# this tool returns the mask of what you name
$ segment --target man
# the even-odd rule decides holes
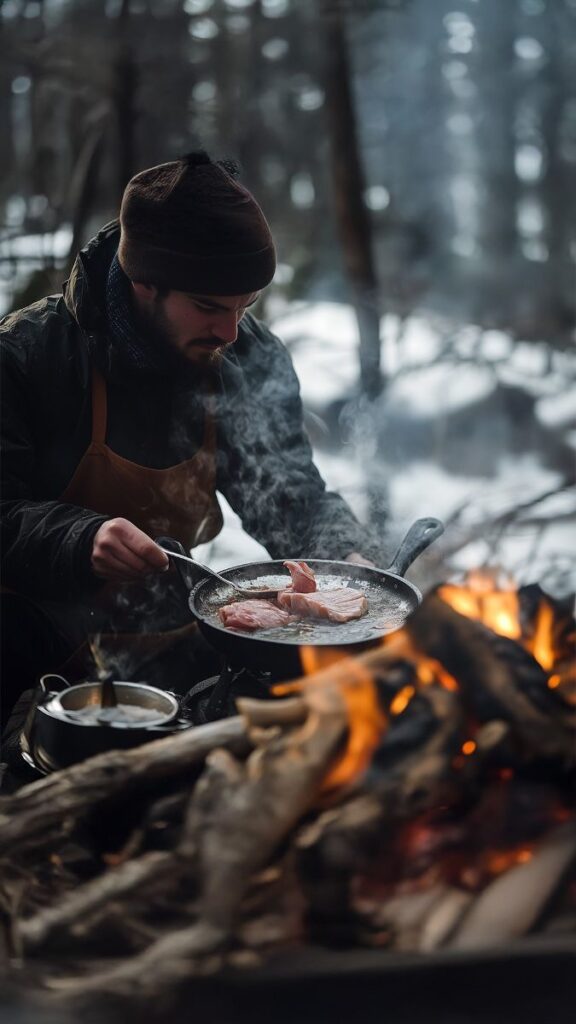
[[[166,655],[185,633],[189,650],[190,614],[155,537],[170,536],[189,549],[218,535],[223,522],[215,491],[223,493],[248,531],[275,557],[378,558],[378,552],[342,498],[328,492],[313,463],[303,424],[297,379],[284,346],[248,312],[275,273],[275,250],[268,223],[252,195],[237,181],[232,165],[214,162],[203,151],[141,172],[127,184],[118,221],[106,226],[78,256],[62,296],[52,296],[6,317],[0,325],[2,361],[2,475],[3,643],[3,681],[5,714],[21,691],[34,684],[41,672],[57,670],[96,633],[123,634],[115,644],[116,670],[122,671],[122,653],[131,649],[126,634],[140,634],[140,656],[152,632]],[[201,658],[192,665],[192,675],[199,677],[205,666]],[[133,658],[124,670],[129,679],[136,672]],[[75,673],[86,671],[86,661],[76,659]]]

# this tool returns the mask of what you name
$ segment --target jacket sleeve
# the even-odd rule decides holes
[[[250,345],[239,353],[235,374],[229,369],[224,406],[220,420],[220,461],[218,487],[241,519],[244,529],[265,547],[273,558],[288,557],[342,559],[354,550],[377,562],[382,560],[381,548],[367,528],[363,527],[340,495],[328,491],[313,461],[311,447],[305,432],[298,380],[289,355],[283,344],[262,325],[250,318]]]
[[[28,595],[55,599],[72,597],[101,584],[91,569],[90,560],[93,537],[106,518],[91,511],[56,501],[34,501],[33,483],[38,452],[35,438],[41,427],[34,419],[34,404],[26,363],[17,351],[17,339],[12,338],[15,348],[8,344],[2,345],[0,367],[2,390],[1,426],[2,472],[0,525],[0,547],[2,558],[2,585]]]

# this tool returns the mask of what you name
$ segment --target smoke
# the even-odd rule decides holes
[[[288,353],[279,341],[252,320],[247,345],[239,339],[237,351],[224,359],[222,371],[223,388],[219,411],[220,439],[218,482],[221,491],[241,519],[244,529],[267,549],[274,558],[293,556],[338,559],[354,550],[381,558],[380,544],[356,520],[341,496],[326,491],[323,481],[313,463],[310,443],[304,432],[298,382]]]
[[[193,618],[188,606],[188,591],[177,570],[173,568],[167,572],[149,576],[140,582],[120,584],[115,587],[108,608],[106,629],[89,636],[89,643],[94,659],[96,670],[111,671],[116,680],[137,681],[146,681],[150,664],[178,643],[183,637],[183,629],[193,624]]]

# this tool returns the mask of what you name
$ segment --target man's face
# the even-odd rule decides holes
[[[152,339],[167,345],[190,362],[209,363],[218,361],[226,347],[233,344],[237,339],[238,325],[248,307],[254,304],[260,296],[258,292],[241,295],[224,296],[197,295],[173,290],[162,297],[154,286],[132,283],[140,325]]]

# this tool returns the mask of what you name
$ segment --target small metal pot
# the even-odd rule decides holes
[[[100,682],[88,682],[72,686],[62,677],[55,674],[42,676],[21,737],[21,745],[24,759],[45,773],[57,770],[109,750],[131,748],[190,727],[191,723],[179,718],[179,701],[173,694],[142,683],[114,682],[119,709],[109,708],[100,716]],[[130,718],[129,708],[134,708],[134,719]],[[144,720],[141,712],[148,712]]]

